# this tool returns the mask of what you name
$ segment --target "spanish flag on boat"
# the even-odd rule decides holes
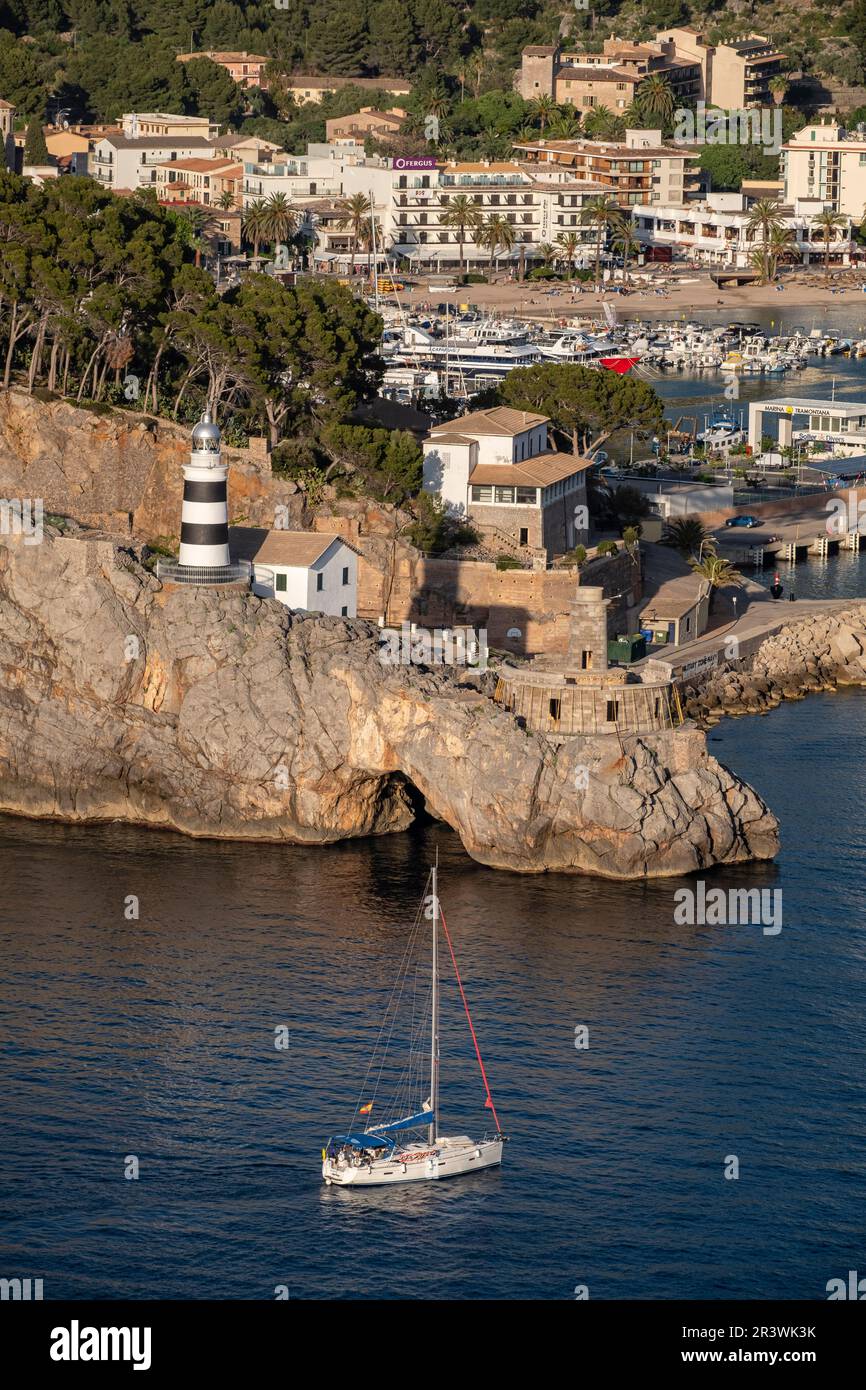
[[[373,1107],[373,1103],[369,1103],[366,1105],[361,1107],[358,1114],[362,1115],[371,1114]]]

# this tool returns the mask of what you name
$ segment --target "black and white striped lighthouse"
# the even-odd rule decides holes
[[[179,562],[181,568],[214,569],[230,565],[228,524],[227,489],[228,466],[222,462],[220,431],[207,410],[193,430],[190,461],[183,469],[184,479]]]

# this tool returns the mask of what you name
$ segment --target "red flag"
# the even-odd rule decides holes
[[[637,357],[607,357],[599,359],[602,366],[619,374],[625,374],[641,360]]]
[[[361,1107],[358,1113],[362,1115],[371,1114],[373,1107],[373,1103],[368,1103],[367,1105]]]
[[[486,1098],[484,1108],[490,1108],[492,1111],[493,1107],[494,1109],[492,1100],[489,1094]]]

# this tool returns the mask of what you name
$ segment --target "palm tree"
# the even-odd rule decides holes
[[[261,241],[266,239],[267,233],[267,214],[265,201],[257,198],[242,211],[242,226],[245,239],[253,244],[253,260],[257,259],[259,255],[259,246]]]
[[[574,262],[582,245],[581,239],[575,231],[561,232],[556,238],[557,258],[565,263],[568,269],[568,280],[573,278]]]
[[[762,274],[765,284],[770,278],[769,255],[769,243],[773,231],[783,227],[780,204],[772,199],[759,199],[752,205],[746,225],[747,233],[760,232],[760,246]]]
[[[683,557],[691,557],[700,553],[702,545],[705,546],[710,536],[699,518],[686,516],[669,522],[665,524],[660,544],[676,549]]]
[[[624,219],[614,226],[614,236],[612,242],[612,248],[623,258],[622,277],[622,283],[625,287],[627,280],[627,271],[629,258],[638,250],[640,245],[633,235],[630,222]]]
[[[542,260],[543,267],[549,267],[556,256],[557,252],[557,248],[553,245],[549,243],[542,243],[538,246],[537,250]]]
[[[545,93],[541,93],[530,101],[530,109],[533,115],[537,119],[542,135],[544,134],[546,127],[557,112],[557,105],[552,95]]]
[[[498,213],[489,215],[478,230],[475,239],[478,244],[488,249],[490,270],[493,270],[495,256],[498,250],[510,251],[515,244],[516,236],[515,228],[504,215]]]
[[[351,274],[354,274],[357,251],[364,223],[372,215],[373,209],[369,197],[361,193],[356,193],[346,198],[340,199],[337,204],[337,208],[343,214],[337,225],[340,229],[351,228],[351,244],[352,248],[351,267]]]
[[[267,200],[265,204],[265,212],[264,227],[266,239],[274,243],[278,243],[288,240],[297,228],[298,216],[289,203],[285,193],[274,193]]]
[[[467,232],[476,232],[483,222],[483,215],[480,208],[465,194],[458,194],[449,200],[445,209],[440,215],[439,222],[440,226],[456,230],[460,255],[460,273],[465,275],[465,258],[464,251]]]
[[[635,94],[634,105],[643,119],[658,119],[664,128],[672,119],[675,108],[675,101],[669,80],[660,73],[650,73],[639,85]]]
[[[708,583],[709,606],[710,610],[713,604],[715,593],[719,588],[730,586],[742,586],[744,582],[742,574],[726,559],[720,557],[712,546],[705,545],[700,558],[692,556],[689,561],[692,570]]]
[[[236,196],[229,189],[225,189],[216,199],[215,206],[220,209],[225,211],[234,210],[236,203]]]
[[[559,113],[551,123],[549,130],[549,137],[560,140],[569,140],[577,138],[580,133],[580,119],[571,108]]]
[[[787,92],[789,83],[787,77],[782,74],[778,74],[771,78],[768,84],[773,100],[776,105],[781,105]]]
[[[785,261],[798,259],[801,255],[794,228],[782,226],[771,230],[769,244],[769,252],[773,278],[775,278],[779,264]]]
[[[580,213],[580,221],[582,225],[595,226],[596,236],[595,269],[595,282],[597,287],[599,280],[599,275],[602,241],[608,227],[620,218],[620,210],[616,202],[608,195],[599,195],[585,204]]]
[[[836,239],[836,231],[846,225],[846,218],[840,214],[826,208],[812,218],[812,224],[820,230],[824,245],[824,261],[825,277],[829,277],[829,265],[830,245],[831,241]]]
[[[599,105],[586,114],[584,121],[584,126],[591,138],[603,140],[617,138],[622,132],[623,124],[622,120],[604,105]]]

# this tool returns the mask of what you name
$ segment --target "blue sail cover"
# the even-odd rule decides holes
[[[426,1126],[434,1123],[435,1118],[433,1110],[423,1110],[412,1115],[388,1124],[374,1127],[367,1131],[368,1135],[393,1133],[405,1130]]]
[[[391,1153],[395,1146],[395,1141],[388,1138],[381,1138],[373,1134],[345,1134],[332,1136],[328,1141],[329,1145],[346,1145],[362,1149],[372,1149],[387,1147]]]

